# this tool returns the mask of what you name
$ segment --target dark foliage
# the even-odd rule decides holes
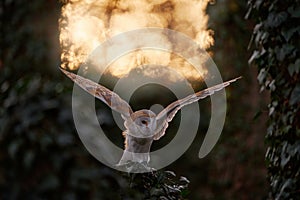
[[[300,62],[299,53],[300,42],[299,38],[300,32],[300,26],[299,22],[300,14],[300,0],[275,1],[267,0],[248,0],[249,10],[246,17],[248,17],[252,14],[257,21],[253,31],[253,36],[251,41],[255,46],[252,56],[248,62],[254,62],[259,69],[258,80],[261,85],[261,89],[267,89],[271,91],[271,100],[269,106],[269,125],[266,137],[266,142],[268,146],[266,157],[266,162],[269,174],[270,188],[269,197],[272,199],[300,199]]]
[[[140,197],[134,199],[165,200],[185,200],[189,192],[187,189],[189,182],[185,177],[180,177],[179,180],[175,180],[176,176],[174,172],[170,171],[153,171],[155,172],[140,174],[130,174],[124,175],[130,183],[130,189],[125,191],[121,192],[122,199],[130,199],[130,196],[134,195],[136,197]]]

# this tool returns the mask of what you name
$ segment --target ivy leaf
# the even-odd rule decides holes
[[[291,15],[292,17],[299,18],[300,16],[300,7],[294,8],[295,7],[290,7],[289,6],[288,11]]]
[[[292,179],[286,179],[284,183],[281,187],[280,191],[278,195],[278,199],[290,199],[292,198],[288,198],[289,194],[289,191],[291,191],[293,186],[294,184],[295,186],[295,181]]]
[[[10,144],[9,144],[8,148],[8,152],[10,156],[10,157],[14,159],[22,143],[20,140],[16,140],[14,141]]]
[[[254,4],[255,8],[258,9],[259,9],[261,5],[263,2],[263,0],[256,0]]]
[[[287,55],[288,55],[294,50],[294,46],[290,44],[284,44],[281,48],[277,46],[275,49],[276,56],[277,60],[282,61],[285,59]]]
[[[297,59],[295,63],[291,63],[288,67],[288,71],[291,77],[292,76],[294,75],[292,74],[296,73],[294,72],[299,73],[300,67],[300,59]]]
[[[262,112],[261,110],[258,110],[253,117],[252,120],[255,121],[261,116]]]
[[[262,68],[259,73],[257,77],[257,78],[259,82],[259,84],[261,84],[262,85],[267,76],[268,72],[264,69],[266,68]]]
[[[259,52],[258,50],[255,50],[249,60],[248,61],[249,66],[253,61],[254,60],[258,58]]]
[[[291,155],[287,152],[286,152],[289,145],[286,141],[285,143],[284,141],[281,154],[281,161],[280,165],[281,163],[281,168],[284,168],[289,161],[290,161]]]
[[[293,90],[291,94],[290,101],[289,100],[290,105],[293,105],[300,102],[300,84],[297,84],[295,88]]]
[[[297,27],[296,25],[296,27],[285,30],[283,30],[282,29],[281,34],[287,42],[288,42],[293,35],[298,31],[300,31],[300,27],[299,26]]]
[[[266,22],[266,26],[271,28],[275,28],[282,24],[284,22],[285,22],[288,16],[289,15],[285,12],[275,13],[273,12],[269,14]]]
[[[180,182],[186,183],[190,183],[190,181],[185,177],[181,176],[180,178]]]
[[[270,107],[269,110],[269,116],[271,116],[275,110],[275,107]]]
[[[255,25],[253,33],[256,34],[261,28],[262,26],[263,28],[263,23],[259,23]]]

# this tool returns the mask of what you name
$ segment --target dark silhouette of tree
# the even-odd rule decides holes
[[[300,26],[299,22],[300,14],[300,0],[275,1],[269,0],[248,0],[248,11],[246,18],[250,17],[256,19],[257,23],[254,28],[252,38],[250,42],[254,48],[253,53],[249,61],[250,63],[254,62],[259,69],[259,73],[257,77],[262,89],[266,89],[270,91],[271,97],[269,105],[269,125],[266,137],[267,150],[266,155],[266,162],[268,170],[268,177],[270,184],[269,198],[274,199],[300,199],[300,59],[299,44]]]

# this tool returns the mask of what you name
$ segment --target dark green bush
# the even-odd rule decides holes
[[[269,197],[273,199],[300,199],[300,72],[300,59],[299,44],[300,26],[299,22],[300,14],[300,0],[275,1],[267,0],[248,0],[249,9],[246,17],[251,17],[256,19],[257,23],[254,28],[251,42],[255,48],[249,62],[255,62],[259,70],[258,79],[262,89],[268,89],[271,93],[271,97],[269,105],[269,125],[266,137],[266,142],[268,146],[266,157],[266,163],[268,168],[270,185],[270,190]]]

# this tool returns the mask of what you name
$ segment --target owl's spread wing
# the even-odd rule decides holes
[[[168,122],[169,122],[173,119],[175,115],[182,107],[198,101],[198,100],[203,99],[215,93],[216,92],[221,90],[232,83],[241,78],[242,77],[239,77],[228,81],[211,87],[190,95],[182,99],[178,100],[174,102],[169,105],[157,115],[157,126],[158,128],[154,136],[154,140],[158,140],[159,139],[164,135],[166,130],[168,126]]]
[[[115,93],[106,88],[105,87],[90,80],[82,77],[78,75],[67,71],[61,68],[60,68],[62,72],[83,89],[90,94],[99,99],[109,106],[114,110],[120,113],[125,117],[129,117],[133,112],[131,108],[127,102],[122,99]]]

